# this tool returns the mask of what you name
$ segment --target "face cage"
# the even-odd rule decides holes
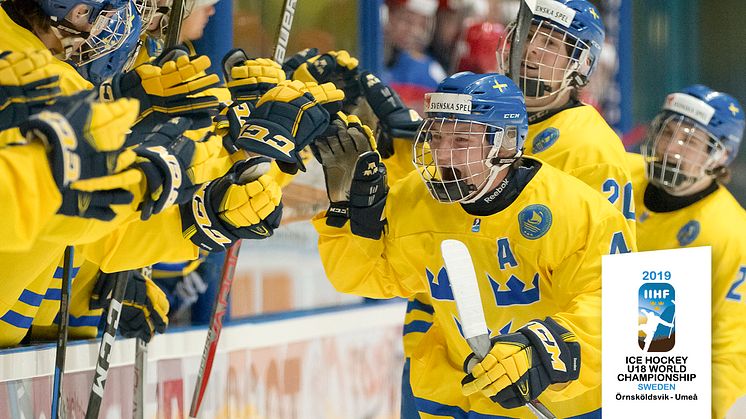
[[[535,98],[546,98],[554,96],[572,87],[585,85],[591,66],[589,45],[566,32],[561,27],[542,19],[533,19],[531,27],[534,33],[530,32],[525,44],[519,86],[526,97]],[[508,27],[502,42],[497,51],[498,71],[504,74],[508,74],[510,69],[510,56],[511,40],[516,27],[516,22],[512,22]],[[529,51],[531,47],[535,51],[529,59]],[[557,49],[562,49],[561,53],[556,53]]]
[[[141,36],[147,29],[150,25],[155,17],[158,7],[157,0],[133,0],[138,13],[139,13],[142,21],[142,27],[140,33]]]
[[[684,191],[696,182],[706,177],[711,177],[714,169],[721,161],[727,150],[721,141],[712,135],[700,125],[683,115],[674,114],[672,115],[660,115],[653,121],[648,135],[641,148],[646,164],[646,176],[649,182],[666,190],[675,193]]]
[[[154,16],[150,19],[151,25],[143,26],[148,33],[148,36],[159,41],[165,41],[168,31],[168,26],[171,12],[173,9],[173,0],[154,0],[156,4],[161,3],[163,4],[155,9]],[[190,16],[196,4],[196,0],[185,0],[182,19],[182,22]],[[152,29],[149,27],[153,25]]]
[[[67,34],[61,34],[63,44],[65,48],[65,60],[71,61],[75,66],[81,66],[104,56],[118,49],[126,40],[132,29],[134,16],[129,4],[115,10],[103,10],[96,19],[87,38],[83,39],[78,36],[71,36]]]
[[[426,118],[417,133],[413,147],[413,163],[434,199],[445,203],[468,202],[481,196],[485,188],[494,179],[498,172],[510,165],[521,153],[516,147],[517,131],[515,127],[505,128],[475,121],[446,118]],[[433,148],[433,138],[441,138],[447,147]],[[480,138],[479,146],[468,145],[476,138]],[[498,157],[498,153],[509,156],[509,158]]]

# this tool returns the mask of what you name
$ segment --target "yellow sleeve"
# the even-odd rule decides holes
[[[319,234],[319,253],[328,279],[339,292],[353,294],[373,298],[407,297],[419,292],[429,292],[417,271],[409,268],[407,263],[395,255],[394,244],[384,236],[381,240],[373,240],[353,235],[347,222],[343,228],[327,226],[322,212],[311,221]]]
[[[136,220],[118,228],[110,234],[98,241],[82,247],[86,259],[99,265],[101,270],[108,273],[139,268],[161,262],[176,262],[196,259],[199,255],[198,248],[182,236],[181,220],[178,206],[173,206],[145,221]]]
[[[407,176],[411,171],[415,169],[412,160],[412,153],[413,143],[411,140],[398,138],[394,138],[393,141],[394,154],[388,158],[383,160],[387,170],[387,176],[388,184],[392,185],[401,179]]]
[[[579,378],[569,383],[550,387],[551,391],[544,392],[541,396],[556,402],[570,399],[581,395],[589,391],[599,391],[601,383],[601,302],[601,257],[610,253],[614,241],[625,240],[627,249],[636,250],[629,227],[623,218],[618,214],[613,214],[598,222],[589,219],[591,228],[584,247],[563,260],[555,270],[552,278],[554,293],[561,311],[551,317],[574,334],[580,345],[582,365]]]
[[[7,147],[0,150],[0,172],[5,184],[0,191],[0,216],[3,221],[0,230],[0,235],[4,238],[0,243],[0,251],[21,251],[29,249],[44,227],[52,218],[61,204],[61,197],[51,173],[43,145],[36,143],[30,145]]]
[[[712,417],[719,419],[724,417],[736,400],[746,395],[746,241],[728,240],[713,247],[713,272],[712,353]]]
[[[625,163],[624,165],[620,165],[604,163],[594,164],[578,167],[568,171],[570,175],[577,178],[585,183],[593,189],[599,192],[624,215],[631,229],[634,240],[636,231],[636,221],[632,177]]]

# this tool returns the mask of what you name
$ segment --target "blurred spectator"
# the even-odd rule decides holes
[[[472,24],[474,20],[484,20],[490,9],[487,0],[439,0],[439,5],[436,16],[434,33],[427,52],[440,63],[447,73],[453,73],[458,63],[458,59],[462,52],[454,48],[466,28]]]
[[[385,52],[385,68],[382,79],[398,92],[402,99],[408,106],[421,112],[424,94],[434,90],[440,81],[446,77],[446,73],[440,64],[427,54],[426,49],[432,38],[438,0],[386,0],[386,4],[388,13],[384,28]]]
[[[505,35],[505,28],[502,24],[487,22],[480,22],[470,25],[465,31],[463,38],[460,43],[461,56],[457,59],[456,72],[469,71],[476,73],[485,73],[497,71],[497,60],[496,51],[500,42],[501,37]]]

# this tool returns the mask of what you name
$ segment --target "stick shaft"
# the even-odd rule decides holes
[[[285,0],[278,31],[277,40],[273,57],[276,62],[280,64],[284,62],[287,46],[298,0]]]
[[[145,393],[144,388],[146,383],[147,363],[147,342],[138,337],[135,342],[136,346],[134,372],[134,386],[133,409],[133,419],[144,419],[144,405]]]
[[[222,271],[218,294],[213,309],[209,327],[201,360],[201,363],[196,382],[189,414],[189,418],[197,418],[209,379],[210,374],[223,324],[222,321],[227,308],[228,298],[234,277],[235,269],[240,248],[241,241],[237,240],[232,247],[228,249]]]
[[[53,382],[51,417],[55,419],[61,418],[65,416],[63,388],[63,379],[65,366],[67,341],[69,324],[69,309],[73,266],[74,250],[73,246],[67,246],[64,252],[63,271],[61,289],[61,293],[59,315],[59,327],[56,351],[55,368]]]
[[[90,394],[86,414],[86,419],[96,419],[98,418],[103,398],[105,386],[109,368],[109,362],[119,323],[126,286],[132,271],[124,271],[115,274],[114,279],[116,283],[109,306],[107,313],[107,319],[100,346]]]

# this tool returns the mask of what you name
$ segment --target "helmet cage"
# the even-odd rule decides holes
[[[443,203],[470,202],[479,198],[498,173],[517,159],[521,153],[516,144],[518,130],[515,126],[502,127],[491,124],[466,119],[439,117],[429,117],[424,120],[416,135],[413,150],[413,163],[433,198]],[[448,142],[445,147],[435,147],[441,138]],[[472,140],[481,136],[478,146],[474,146]]]
[[[572,87],[580,87],[585,85],[592,70],[594,58],[591,54],[591,48],[589,44],[571,34],[565,29],[551,21],[539,18],[533,18],[532,24],[522,62],[519,86],[526,97],[537,98],[548,98],[559,94]],[[512,22],[507,29],[506,34],[497,50],[498,71],[509,75],[511,40],[516,27],[516,22]],[[538,54],[535,58],[528,59],[528,47],[532,47]]]
[[[93,22],[90,32],[81,32],[72,30],[66,26],[60,25],[53,28],[62,42],[64,50],[62,58],[77,66],[83,65],[109,54],[122,46],[132,30],[134,15],[129,3],[118,9],[104,9]]]
[[[698,181],[707,177],[712,177],[716,167],[721,166],[727,151],[725,145],[704,127],[690,118],[680,114],[669,112],[662,112],[652,122],[648,135],[641,148],[645,162],[646,178],[653,184],[673,193],[681,193]]]

